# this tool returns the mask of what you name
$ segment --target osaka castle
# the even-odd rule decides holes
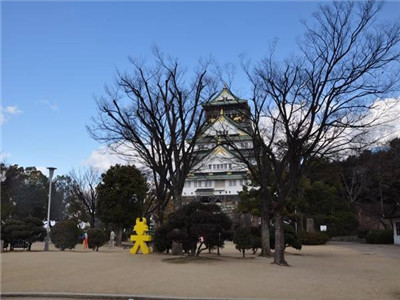
[[[248,132],[250,128],[249,118],[250,112],[250,108],[246,100],[241,99],[237,97],[225,86],[217,96],[203,105],[205,120],[202,132],[196,144],[195,150],[198,160],[186,179],[182,195],[183,204],[193,201],[200,201],[206,203],[214,203],[221,206],[222,210],[231,215],[238,204],[239,199],[238,194],[249,181],[247,167],[238,160],[237,152],[234,151],[232,145],[237,149],[245,151],[252,147],[252,141]],[[227,139],[230,143],[226,143]]]

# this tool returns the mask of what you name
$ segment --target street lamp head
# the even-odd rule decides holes
[[[47,168],[49,171],[50,178],[52,178],[53,175],[55,170],[57,169],[54,167],[47,167]]]

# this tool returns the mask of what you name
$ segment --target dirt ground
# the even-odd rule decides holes
[[[262,258],[249,253],[244,260],[241,255],[230,242],[221,250],[221,255],[202,253],[202,260],[189,260],[161,254],[135,255],[129,254],[129,249],[103,247],[97,252],[82,249],[81,244],[75,249],[62,252],[53,248],[48,252],[43,252],[43,243],[34,243],[32,252],[22,251],[1,253],[1,293],[14,292],[53,292],[174,296],[183,297],[293,299],[400,299],[400,247],[393,245],[372,245],[349,243],[332,242],[327,245],[317,246],[304,246],[301,251],[288,249],[286,258],[291,267],[281,267],[271,264],[273,258]]]

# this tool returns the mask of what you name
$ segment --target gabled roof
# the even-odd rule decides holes
[[[223,159],[230,160],[237,160],[238,158],[234,151],[230,150],[223,145],[219,144],[214,148],[210,150],[201,157],[194,168],[194,169],[198,169],[202,166],[207,164],[212,163],[212,161],[219,158],[224,157]],[[235,172],[241,170],[234,170]]]
[[[239,127],[239,125],[230,118],[224,114],[224,113],[221,109],[221,113],[217,119],[216,119],[202,130],[204,135],[210,128],[211,128],[216,126],[225,122],[227,123],[227,125],[226,129],[228,129],[234,127],[238,134],[242,136],[247,135],[249,134],[246,131]],[[215,133],[211,135],[215,137]]]
[[[221,92],[213,99],[203,104],[203,106],[215,106],[226,105],[242,103],[247,103],[247,100],[241,99],[236,96],[228,89],[226,85],[225,85]]]
[[[196,165],[197,168],[199,164],[200,165],[202,164],[200,163],[206,161],[210,158],[214,158],[217,157],[218,154],[223,154],[225,153],[234,158],[235,156],[232,152],[223,145],[219,145],[214,148],[208,151],[208,153],[204,155]]]

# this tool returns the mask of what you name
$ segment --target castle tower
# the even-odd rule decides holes
[[[182,195],[183,202],[198,201],[206,203],[214,203],[219,204],[224,211],[231,215],[238,203],[238,194],[248,182],[247,170],[246,166],[239,161],[231,145],[244,151],[252,147],[252,141],[248,132],[250,128],[249,118],[250,110],[247,101],[237,97],[225,86],[219,94],[213,99],[203,105],[205,120],[204,127],[195,147],[196,154],[198,157],[198,162],[191,171],[186,180]]]

